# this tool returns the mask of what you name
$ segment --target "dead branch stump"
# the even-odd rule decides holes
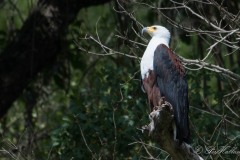
[[[150,135],[154,141],[160,145],[162,149],[169,153],[173,160],[203,160],[190,145],[184,142],[180,145],[179,145],[177,140],[174,140],[173,129],[174,119],[173,112],[171,104],[166,101],[163,104],[149,114],[150,122],[150,124],[143,127],[144,130],[148,130]]]

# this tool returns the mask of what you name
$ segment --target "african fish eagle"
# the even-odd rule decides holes
[[[147,93],[149,104],[150,102],[151,111],[157,106],[161,106],[160,98],[163,97],[168,102],[172,105],[174,113],[175,129],[176,134],[174,138],[179,140],[180,145],[183,141],[188,143],[190,134],[189,130],[188,113],[189,109],[188,98],[188,86],[185,71],[183,66],[178,56],[169,48],[170,34],[169,30],[162,26],[154,25],[155,26],[147,27],[143,28],[142,33],[146,32],[152,37],[147,47],[141,60],[141,70],[142,86],[143,90]]]

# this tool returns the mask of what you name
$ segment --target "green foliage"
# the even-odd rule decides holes
[[[68,113],[63,116],[61,127],[52,132],[51,137],[53,146],[51,156],[54,159],[66,159],[69,157],[73,157],[77,159],[86,158],[97,158],[111,159],[116,156],[124,158],[128,157],[137,156],[136,147],[127,145],[134,141],[134,137],[138,137],[139,132],[136,128],[147,122],[145,117],[143,117],[142,113],[146,113],[145,100],[138,97],[143,97],[139,87],[139,81],[135,81],[130,79],[134,69],[125,70],[127,69],[125,67],[116,65],[115,61],[109,61],[109,59],[103,58],[96,63],[93,69],[85,78],[90,80],[85,83],[85,88],[77,86],[71,87],[71,90]],[[128,59],[124,58],[123,60],[127,63]]]

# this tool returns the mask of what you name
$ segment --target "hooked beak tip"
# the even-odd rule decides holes
[[[141,32],[142,36],[144,33],[145,32],[147,31],[147,27],[144,27]]]

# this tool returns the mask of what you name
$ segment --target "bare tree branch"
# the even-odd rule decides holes
[[[184,64],[187,65],[195,65],[217,73],[222,74],[230,78],[235,81],[240,80],[240,75],[236,74],[229,70],[221,67],[220,66],[208,63],[201,60],[198,60],[186,59],[182,57],[180,57]]]

